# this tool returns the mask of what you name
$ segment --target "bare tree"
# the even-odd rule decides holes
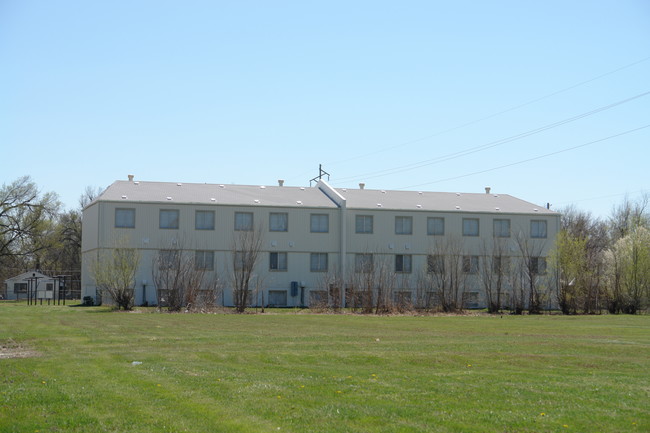
[[[494,237],[491,247],[484,242],[481,249],[481,259],[482,265],[479,273],[479,277],[486,296],[487,308],[489,313],[498,313],[502,307],[502,299],[508,279],[510,271],[510,257],[506,255],[506,245],[503,239]]]
[[[521,257],[519,263],[522,273],[519,275],[523,277],[523,283],[527,290],[528,310],[529,314],[540,314],[542,311],[545,293],[541,278],[546,272],[547,265],[546,258],[541,255],[544,247],[544,242],[530,239],[520,235],[516,237],[516,241]]]
[[[463,303],[465,299],[466,279],[466,275],[463,269],[463,255],[461,243],[457,238],[446,238],[433,245],[427,259],[427,268],[431,282],[436,294],[438,304],[444,312],[462,311],[463,307]]]
[[[138,250],[131,248],[125,247],[126,242],[122,241],[113,249],[100,251],[96,260],[91,263],[91,271],[101,295],[107,294],[118,309],[131,310],[134,304],[134,288],[136,283],[135,276],[139,267],[140,257]]]
[[[201,308],[214,305],[220,285],[216,273],[212,278],[208,277],[207,273],[214,270],[214,251],[201,251],[185,250],[179,242],[173,242],[169,249],[161,250],[154,256],[152,269],[153,280],[157,289],[158,306],[166,305],[169,311],[179,311],[183,308],[190,309]]]
[[[254,271],[259,258],[263,239],[262,226],[255,228],[251,225],[248,230],[239,230],[235,232],[231,249],[232,255],[232,266],[230,275],[231,279],[234,305],[237,312],[241,313],[245,311],[252,301],[252,291],[258,289],[261,282],[258,277],[254,275]]]

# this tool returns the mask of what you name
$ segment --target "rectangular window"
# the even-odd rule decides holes
[[[475,218],[463,218],[462,223],[463,221],[463,236],[479,236],[479,219]]]
[[[159,213],[159,229],[179,229],[179,210],[175,209],[162,209]]]
[[[135,209],[129,208],[116,208],[115,211],[115,228],[135,228]]]
[[[236,271],[239,271],[245,269],[246,259],[249,256],[244,252],[240,251],[236,251],[235,250],[233,259],[234,261],[233,266]]]
[[[412,255],[407,255],[399,254],[395,256],[395,272],[402,273],[412,273]]]
[[[283,307],[287,306],[287,290],[269,290],[268,295],[268,307]]]
[[[510,257],[504,256],[496,256],[492,258],[493,273],[496,275],[505,275],[509,274],[510,268]]]
[[[494,219],[493,223],[494,231],[494,237],[510,237],[510,219]]]
[[[427,220],[427,234],[437,236],[443,236],[445,232],[445,222],[444,218],[440,217],[428,217]]]
[[[28,288],[28,284],[26,283],[14,283],[14,293],[27,293]]]
[[[325,214],[311,214],[310,225],[310,231],[313,233],[325,233],[329,232],[329,215]]]
[[[544,220],[532,220],[530,225],[531,229],[530,230],[530,234],[531,238],[547,238],[547,222]]]
[[[198,270],[210,270],[210,271],[214,269],[214,251],[205,251],[199,250],[195,252],[195,269]]]
[[[546,258],[544,257],[531,257],[531,273],[534,275],[542,275],[546,273],[547,267]]]
[[[478,273],[479,267],[479,256],[463,256],[463,267],[462,269],[464,273],[469,274],[474,274]]]
[[[413,224],[412,217],[408,216],[395,216],[395,234],[401,235],[405,234],[409,235],[412,234]]]
[[[443,274],[445,266],[444,265],[444,256],[440,255],[427,255],[427,271],[430,273]]]
[[[159,269],[164,270],[172,269],[177,268],[180,264],[180,255],[178,250],[160,250],[159,253],[159,259],[158,261]]]
[[[362,254],[355,254],[355,272],[369,273],[373,271],[373,254],[366,253]]]
[[[288,232],[288,213],[270,213],[269,220],[269,230],[273,232]]]
[[[195,213],[195,230],[215,230],[215,212],[211,211],[197,210]]]
[[[247,212],[235,212],[235,231],[253,231],[253,213]]]
[[[367,215],[357,215],[355,223],[356,229],[356,233],[367,234],[373,234],[373,216]]]
[[[327,253],[311,253],[310,258],[310,272],[326,272],[328,269],[328,257]]]
[[[270,252],[270,265],[269,269],[273,271],[287,271],[287,252]]]

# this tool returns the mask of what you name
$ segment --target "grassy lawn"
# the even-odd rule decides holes
[[[115,313],[101,307],[81,308],[0,303],[0,432],[564,432],[650,432],[650,316],[426,317],[385,317],[296,314],[224,315],[137,313]]]

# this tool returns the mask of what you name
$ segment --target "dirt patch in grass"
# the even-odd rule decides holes
[[[37,352],[26,346],[22,344],[16,342],[12,339],[4,341],[0,341],[0,359],[22,358],[26,358],[39,356],[38,352]]]

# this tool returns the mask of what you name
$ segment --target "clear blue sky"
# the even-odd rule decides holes
[[[332,1],[71,1],[0,0],[0,184],[28,173],[44,191],[57,191],[66,207],[73,209],[86,186],[104,187],[133,173],[138,180],[272,185],[284,178],[287,185],[307,186],[321,162],[335,187],[353,187],[364,181],[368,188],[482,192],[485,186],[542,205],[549,201],[556,208],[572,204],[605,218],[626,193],[633,199],[650,189],[650,48],[650,2],[646,0],[510,1]]]

